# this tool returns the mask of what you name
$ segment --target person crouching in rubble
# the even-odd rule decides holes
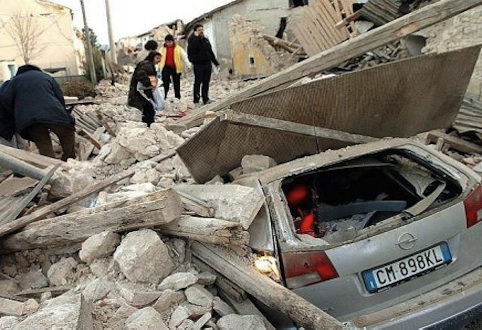
[[[42,71],[39,67],[28,64],[19,67],[15,76],[3,91],[1,96],[7,111],[13,114],[16,132],[23,138],[35,143],[41,155],[55,158],[50,132],[53,132],[58,138],[63,151],[61,158],[64,162],[69,158],[75,158],[75,120],[66,109],[64,97],[60,87],[53,77]]]
[[[12,140],[15,134],[15,123],[13,115],[10,111],[8,111],[3,99],[4,98],[0,98],[0,144],[6,145],[12,147]],[[3,83],[0,87],[0,96],[3,94],[10,81],[8,80]]]
[[[136,67],[131,78],[128,97],[128,105],[143,111],[142,121],[147,124],[148,128],[154,121],[156,100],[155,102],[153,92],[157,85],[157,75],[156,66],[161,60],[161,53],[153,51],[149,53],[145,60],[141,61]],[[138,87],[138,83],[141,83],[144,88],[140,91]]]

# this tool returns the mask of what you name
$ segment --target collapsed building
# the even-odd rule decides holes
[[[140,121],[140,112],[124,105],[128,85],[118,82],[114,87],[102,81],[95,99],[73,102],[78,131],[78,159],[64,163],[29,152],[1,146],[0,161],[5,168],[0,185],[2,195],[0,233],[1,265],[0,326],[7,329],[50,328],[61,324],[67,328],[128,328],[192,329],[275,328],[248,296],[284,313],[298,325],[306,328],[343,327],[342,323],[279,284],[280,278],[276,265],[259,250],[252,250],[249,244],[263,211],[264,195],[254,188],[230,183],[243,176],[324,151],[395,137],[417,137],[477,170],[482,146],[441,131],[455,122],[467,128],[467,114],[477,114],[478,102],[463,98],[481,49],[473,45],[462,50],[411,58],[401,47],[400,36],[414,32],[413,21],[421,29],[479,4],[473,1],[435,18],[427,18],[422,10],[387,23],[347,41],[314,51],[306,60],[293,65],[293,56],[285,60],[286,48],[277,57],[268,55],[269,38],[260,35],[257,27],[234,16],[233,21],[243,34],[254,31],[249,42],[268,58],[276,70],[263,80],[214,79],[216,103],[195,110],[184,99],[178,104],[167,102],[167,114],[147,129]],[[395,198],[415,205],[415,200],[398,194]],[[449,183],[446,199],[459,191]],[[393,185],[393,177],[404,172],[384,176],[388,186]],[[348,178],[344,171],[333,178],[339,182]],[[341,239],[325,233],[328,243]],[[184,78],[182,90],[189,90],[190,81]],[[326,78],[327,71],[334,68],[336,76]],[[356,71],[339,77],[338,70]],[[189,113],[186,117],[176,118],[178,111]],[[354,185],[360,177],[348,177]],[[448,93],[456,85],[458,91]]]

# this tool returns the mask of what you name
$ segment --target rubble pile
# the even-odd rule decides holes
[[[103,232],[86,239],[78,253],[65,253],[60,255],[58,251],[38,250],[19,252],[1,258],[1,268],[3,277],[0,281],[1,294],[36,297],[17,301],[0,298],[0,311],[4,316],[0,318],[0,329],[14,329],[49,328],[53,327],[93,329],[137,329],[141,328],[164,329],[201,329],[205,327],[216,327],[220,329],[231,329],[245,327],[259,329],[265,328],[261,317],[257,315],[239,315],[225,302],[220,298],[215,287],[216,274],[201,270],[191,262],[189,248],[184,240],[161,236],[151,229],[130,232],[123,236],[110,232]]]
[[[4,195],[18,216],[9,223],[0,223],[0,329],[275,329],[247,296],[256,294],[274,302],[268,306],[279,310],[298,324],[307,328],[333,328],[325,324],[341,326],[339,322],[279,284],[280,275],[273,259],[263,259],[266,272],[256,271],[252,265],[261,257],[248,248],[250,237],[249,228],[257,218],[266,215],[265,195],[256,188],[229,183],[243,175],[277,166],[276,160],[266,155],[245,152],[250,142],[264,146],[267,154],[276,144],[265,133],[280,137],[279,132],[296,142],[299,135],[319,139],[328,138],[346,146],[376,140],[371,134],[360,135],[318,125],[312,120],[309,125],[283,116],[288,108],[300,112],[303,101],[294,109],[292,96],[288,107],[271,98],[276,91],[288,94],[297,88],[312,111],[309,94],[302,94],[311,88],[317,96],[322,94],[315,83],[345,50],[341,47],[339,53],[325,59],[310,59],[277,75],[277,86],[270,77],[263,81],[244,81],[232,76],[226,67],[212,77],[210,92],[213,104],[196,107],[192,102],[192,72],[184,72],[181,79],[181,100],[174,99],[172,89],[168,94],[165,110],[148,129],[141,121],[141,111],[126,105],[130,74],[118,74],[115,84],[103,80],[96,88],[97,97],[72,103],[78,136],[78,159],[59,164],[33,152],[2,149],[2,156],[16,162],[14,168],[32,172],[35,179],[45,181],[33,195],[33,182],[16,182],[15,193]],[[415,137],[480,172],[482,149],[480,145],[439,130]],[[278,72],[298,61],[292,54],[273,47],[258,27],[236,15],[231,22],[232,29],[249,37],[248,43],[269,59],[270,66]],[[345,70],[357,70],[408,56],[404,44],[393,37],[387,45],[372,51],[344,65]],[[196,159],[211,176],[206,184],[196,184],[191,166],[178,148],[207,131],[207,142],[193,146],[212,157],[213,162]],[[245,140],[239,137],[227,152],[232,156],[238,146],[245,153],[236,159],[240,166],[223,175],[210,172],[223,160],[215,145],[232,133],[247,133]],[[188,122],[178,134],[168,128],[192,114],[199,126]],[[159,41],[173,30],[164,26],[152,31]],[[11,169],[0,177],[0,186],[15,178]],[[234,110],[226,111],[215,122],[216,112],[232,105]],[[256,126],[266,131],[254,142]],[[317,110],[327,113],[339,109],[335,107]],[[304,146],[299,142],[292,150],[297,153]],[[229,131],[223,120],[236,127]],[[269,118],[269,106],[276,108]],[[287,146],[287,142],[280,139],[276,143]],[[267,97],[267,101],[252,96]],[[222,171],[235,167],[225,166]],[[239,111],[244,106],[250,110]],[[308,152],[320,152],[314,148]]]
[[[351,59],[342,65],[337,67],[338,70],[347,71],[354,71],[376,66],[378,65],[408,58],[411,56],[407,47],[406,42],[403,38],[368,52],[356,58]]]
[[[109,230],[90,236],[87,227],[79,228],[84,234],[75,233],[71,226],[70,233],[82,246],[74,242],[58,241],[46,236],[36,243],[44,246],[4,255],[0,260],[0,291],[8,296],[0,296],[0,329],[27,329],[35,325],[46,328],[62,324],[69,328],[82,327],[92,323],[94,329],[108,329],[150,327],[172,329],[200,329],[204,327],[227,329],[245,327],[263,329],[263,321],[259,315],[239,315],[220,298],[214,285],[216,275],[199,269],[192,261],[187,240],[172,237],[189,237],[190,233],[181,233],[184,224],[177,222],[171,227],[167,226],[164,231],[175,236],[168,236],[150,229],[134,231],[137,225],[131,223],[131,229],[122,236]],[[87,114],[101,113],[115,133],[113,137],[105,132],[99,139],[102,148],[95,148],[87,160],[82,161],[70,159],[57,170],[52,182],[44,189],[52,200],[74,195],[85,188],[130,168],[135,167],[133,175],[88,198],[79,200],[49,216],[54,216],[52,225],[62,227],[68,219],[78,222],[79,214],[87,214],[95,208],[125,205],[122,201],[141,199],[174,186],[194,183],[189,173],[178,156],[173,151],[186,139],[166,129],[163,124],[177,118],[157,117],[156,122],[148,129],[141,121],[141,112],[126,105],[128,84],[116,83],[114,87],[107,81],[103,81],[95,88],[98,96],[75,106],[74,114],[78,120]],[[247,242],[247,229],[233,222],[233,217],[246,218],[233,213],[236,208],[210,211],[206,226],[231,231],[233,236],[216,237],[216,233],[205,233],[206,241],[228,246],[232,243],[244,246]],[[231,79],[222,80],[213,78],[211,94],[215,100],[240,89],[250,83]],[[188,111],[194,107],[190,101],[182,100],[178,103],[168,97],[168,112]],[[47,232],[53,233],[57,230],[46,223],[47,219],[33,224],[32,232],[36,235],[48,227]],[[182,79],[184,99],[191,99],[192,74]],[[200,221],[195,212],[184,210],[184,222]],[[158,162],[151,160],[157,155],[172,151],[171,156]],[[187,204],[189,189],[185,186],[180,193]],[[10,243],[4,241],[2,250],[7,252]],[[251,218],[242,221],[252,221],[254,209],[249,206]],[[259,195],[254,207],[260,208]],[[12,241],[13,250],[18,250],[16,243]],[[143,208],[143,216],[148,217]]]
[[[276,48],[266,40],[263,32],[263,28],[253,21],[245,21],[239,14],[233,16],[230,22],[230,30],[232,35],[238,35],[237,40],[243,43],[247,49],[258,49],[268,61],[274,73],[280,71],[294,64],[298,61],[298,56],[294,56],[284,48]],[[245,37],[238,37],[243,36]]]

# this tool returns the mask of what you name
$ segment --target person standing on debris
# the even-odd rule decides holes
[[[161,53],[153,51],[149,53],[145,60],[140,62],[136,67],[132,76],[130,83],[128,98],[128,105],[137,108],[143,112],[142,121],[147,124],[148,128],[154,121],[155,111],[153,103],[155,104],[153,92],[157,85],[157,77],[156,66],[161,60]],[[143,96],[136,86],[140,83],[144,86],[144,91],[145,96]]]
[[[143,49],[138,53],[136,57],[135,62],[136,65],[140,63],[141,61],[145,60],[148,54],[153,51],[157,51],[159,46],[157,42],[156,41],[151,39],[146,42]]]
[[[13,114],[16,130],[22,137],[35,143],[38,149],[40,154],[50,157],[55,158],[55,155],[50,134],[52,131],[58,137],[63,153],[61,158],[64,162],[69,158],[75,158],[75,120],[66,109],[64,97],[60,87],[53,77],[42,71],[39,67],[28,64],[18,68],[16,75],[10,82],[2,94],[2,98],[8,111]]]
[[[195,104],[199,103],[201,95],[200,96],[201,84],[202,86],[202,99],[204,104],[209,104],[209,87],[213,63],[219,71],[219,63],[214,54],[209,39],[204,36],[203,25],[197,23],[194,27],[194,32],[188,39],[188,55],[189,61],[194,65],[194,75],[193,100]]]
[[[169,86],[172,79],[175,97],[177,100],[181,100],[180,85],[180,80],[184,67],[183,62],[189,70],[191,68],[191,64],[186,53],[182,47],[176,44],[172,35],[168,34],[165,38],[165,42],[161,50],[162,59],[159,65],[160,70],[162,73],[162,77],[164,89],[164,98],[167,99],[167,95],[169,90]]]

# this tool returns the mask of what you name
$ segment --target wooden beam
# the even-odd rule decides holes
[[[0,152],[7,154],[37,167],[44,168],[54,165],[59,164],[63,164],[64,162],[60,160],[35,153],[6,146],[0,144]]]
[[[103,148],[102,147],[100,143],[89,133],[82,128],[77,128],[76,131],[77,135],[78,134],[87,140],[92,144],[99,149]]]
[[[51,178],[60,165],[61,164],[56,164],[58,165],[52,167],[46,175],[38,182],[33,190],[18,203],[12,205],[11,210],[3,219],[0,219],[0,225],[6,224],[16,219],[16,218],[34,197],[39,193],[42,188]]]
[[[52,296],[57,296],[66,292],[73,288],[71,286],[65,285],[67,286],[62,286],[46,287],[38,289],[29,289],[21,291],[17,293],[15,293],[15,296],[23,296],[35,298],[40,298],[42,294],[48,292],[52,294]],[[22,298],[24,297],[19,297]]]
[[[46,206],[28,215],[11,222],[8,224],[0,226],[0,237],[13,232],[33,222],[40,220],[49,214],[61,209],[85,198],[121,180],[131,176],[135,173],[136,169],[135,166],[109,178],[87,187],[76,193],[58,201],[48,206]],[[158,162],[171,157],[176,153],[175,150],[169,150],[146,161],[150,161]]]
[[[431,143],[437,143],[435,144],[445,143],[449,144],[451,149],[464,153],[471,154],[476,153],[482,155],[482,146],[470,142],[454,136],[451,136],[442,132],[436,131],[432,131],[427,134],[427,140]],[[439,148],[442,149],[442,147]]]
[[[266,117],[248,114],[239,113],[228,109],[221,117],[221,121],[227,121],[233,124],[237,124],[254,127],[259,127],[282,131],[300,135],[331,139],[349,143],[352,144],[358,144],[372,142],[380,139],[367,136],[349,133],[341,131],[308,125]]]
[[[258,272],[250,265],[244,262],[238,257],[229,252],[225,249],[217,248],[194,241],[191,247],[193,255],[232,281],[241,288],[269,307],[279,310],[293,320],[298,326],[302,326],[306,329],[343,329],[342,323],[288,289],[284,287]]]
[[[201,200],[182,191],[175,190],[180,196],[183,203],[184,208],[189,211],[194,213],[202,217],[210,218],[214,216],[214,208],[208,205],[208,204]]]
[[[181,216],[182,205],[179,196],[171,189],[156,192],[133,199],[114,202],[78,212],[40,221],[29,225],[21,231],[5,238],[0,244],[0,253],[10,252],[29,249],[42,248],[69,245],[74,243],[81,242],[93,235],[98,234],[104,231],[123,232],[136,230],[143,228],[156,227],[173,221]]]
[[[243,229],[240,223],[214,218],[191,217],[193,216],[182,215],[181,217],[167,224],[160,226],[160,231],[165,234],[181,237],[184,237],[203,242],[226,246],[234,245],[243,246],[249,243],[249,233]]]
[[[178,120],[175,124],[171,124],[169,128],[177,132],[197,126],[202,124],[205,111],[217,111],[225,108],[234,103],[265,92],[294,81],[308,75],[318,73],[334,67],[348,60],[361,55],[366,52],[384,45],[445,20],[482,4],[482,0],[440,0],[395,20],[335,46],[251,85],[232,95],[216,102],[192,111],[189,115]]]
[[[112,137],[116,137],[116,133],[115,132],[110,126],[106,120],[104,118],[101,112],[97,108],[96,113],[97,117],[100,121],[107,131]]]

